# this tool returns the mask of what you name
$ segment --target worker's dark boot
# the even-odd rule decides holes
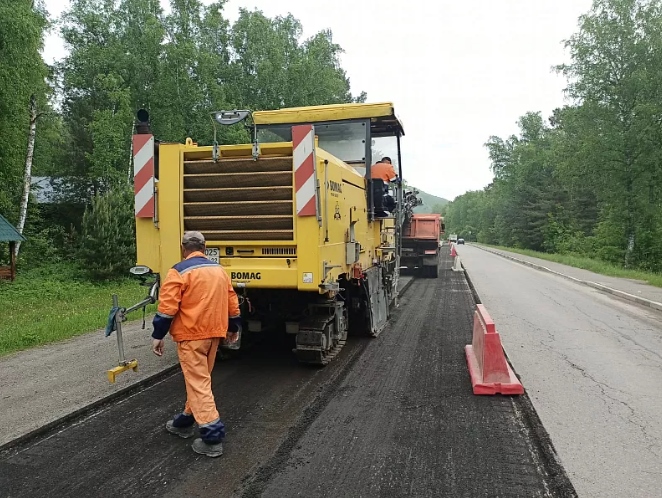
[[[223,453],[223,447],[222,442],[214,443],[208,443],[204,442],[202,438],[198,438],[193,441],[192,447],[193,451],[199,454],[211,457],[220,457]]]
[[[172,434],[178,435],[183,438],[191,438],[194,434],[194,425],[195,421],[193,415],[182,413],[177,415],[166,423],[166,430]]]
[[[217,457],[223,455],[223,449],[222,442],[225,436],[225,428],[220,418],[210,423],[199,425],[200,438],[193,441],[192,448],[196,453],[211,457]]]

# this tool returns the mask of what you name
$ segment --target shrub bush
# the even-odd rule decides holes
[[[134,196],[132,190],[125,188],[118,188],[93,198],[91,204],[86,208],[83,218],[79,240],[79,252],[80,262],[88,273],[95,279],[106,279],[118,276],[125,275],[128,269],[135,264],[135,235]]]

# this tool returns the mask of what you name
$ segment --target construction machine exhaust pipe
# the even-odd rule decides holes
[[[136,134],[152,134],[149,122],[149,112],[145,109],[138,109],[136,116]]]

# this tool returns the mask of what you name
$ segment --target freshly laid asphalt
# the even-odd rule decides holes
[[[211,459],[193,454],[189,441],[165,433],[164,422],[180,410],[184,399],[183,379],[178,371],[154,385],[77,420],[0,453],[0,495],[9,497],[84,496],[280,496],[437,496],[498,497],[576,496],[571,484],[555,460],[553,449],[527,397],[473,396],[463,350],[471,340],[474,299],[462,272],[452,272],[450,258],[445,254],[439,279],[416,279],[407,290],[385,331],[376,339],[351,337],[341,354],[323,370],[298,366],[286,341],[267,341],[234,360],[219,362],[213,374],[213,389],[228,432],[223,457]]]

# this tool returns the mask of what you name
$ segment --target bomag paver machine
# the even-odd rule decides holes
[[[222,265],[229,275],[240,299],[245,334],[286,333],[295,336],[295,353],[300,362],[325,365],[342,349],[350,328],[377,337],[387,322],[391,305],[397,298],[402,229],[416,201],[403,196],[401,183],[394,184],[392,194],[397,203],[394,212],[384,212],[384,182],[370,180],[371,164],[388,154],[402,179],[400,141],[405,132],[390,103],[371,104],[347,104],[283,109],[263,112],[223,111],[211,114],[214,127],[242,122],[252,131],[252,144],[199,146],[188,138],[184,144],[158,142],[150,132],[148,112],[140,110],[133,144],[136,200],[137,272],[164,277],[168,269],[180,260],[180,241],[185,230],[201,231],[207,240],[206,256]]]

